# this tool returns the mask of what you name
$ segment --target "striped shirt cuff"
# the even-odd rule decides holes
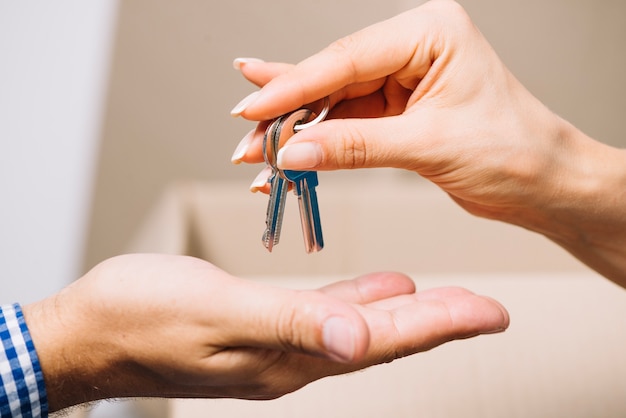
[[[44,381],[38,357],[19,304],[0,306],[0,338],[3,346],[0,350],[0,418],[44,418],[48,416],[48,407]]]

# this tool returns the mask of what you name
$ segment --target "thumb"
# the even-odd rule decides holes
[[[323,357],[342,362],[354,362],[363,358],[369,347],[370,338],[369,329],[363,317],[349,304],[318,291],[298,291],[275,288],[265,288],[255,290],[254,298],[248,298],[249,303],[237,322],[230,328],[232,333],[229,339],[237,345],[261,347],[290,352],[299,352]]]
[[[305,170],[329,170],[386,167],[413,169],[420,155],[418,139],[424,137],[427,124],[415,121],[415,112],[409,121],[409,114],[382,118],[360,119],[338,119],[328,120],[301,131],[292,137],[279,151],[277,157],[277,166],[282,169]]]

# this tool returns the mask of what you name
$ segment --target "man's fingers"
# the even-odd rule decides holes
[[[400,295],[411,294],[415,293],[415,287],[414,283],[408,276],[398,273],[386,272],[369,274],[350,280],[341,281],[330,284],[321,288],[320,291],[324,293],[350,303],[359,304],[366,304]]]
[[[503,331],[509,326],[509,315],[505,308],[498,302],[488,297],[477,295],[463,288],[451,287],[430,289],[412,294],[399,295],[378,301],[358,308],[369,326],[371,341],[368,351],[359,361],[348,363],[330,363],[320,361],[320,374],[316,378],[328,375],[345,373],[426,351],[450,341],[467,338],[483,334],[490,334]],[[311,360],[305,360],[309,365]]]
[[[368,354],[373,364],[380,361],[381,357],[390,356],[389,360],[428,350],[449,341],[466,338],[482,334],[487,334],[504,331],[509,326],[509,315],[505,308],[498,302],[488,297],[477,295],[465,289],[452,287],[426,290],[411,296],[400,296],[391,299],[373,303],[362,311],[370,328],[372,343]],[[389,312],[387,316],[381,314],[381,312]]]
[[[224,346],[268,348],[281,351],[307,353],[342,362],[350,362],[358,360],[364,356],[369,345],[369,332],[365,321],[353,306],[318,291],[297,291],[266,286],[254,286],[244,281],[238,288],[231,287],[230,298],[223,298],[223,303],[230,304],[231,312],[235,305],[241,307],[237,315],[227,315],[223,317]]]

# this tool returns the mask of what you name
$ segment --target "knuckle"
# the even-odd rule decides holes
[[[365,137],[361,131],[353,125],[351,127],[347,126],[347,130],[337,143],[337,149],[334,151],[337,157],[337,161],[341,168],[345,168],[350,169],[366,167],[368,163],[368,152]]]
[[[359,53],[361,43],[355,34],[350,34],[333,42],[326,48],[326,52],[333,56],[334,60],[340,64],[335,67],[340,68],[347,74],[349,80],[356,81],[358,72],[355,56]]]
[[[432,5],[436,8],[436,12],[440,15],[440,21],[444,22],[445,26],[458,30],[461,32],[465,32],[474,26],[469,15],[463,6],[456,1],[452,0],[440,0],[432,3]]]
[[[278,341],[285,351],[290,351],[305,352],[309,351],[305,340],[308,332],[307,316],[312,310],[309,306],[312,298],[305,296],[310,294],[310,292],[295,292],[288,303],[286,303],[280,308],[279,319],[276,324],[277,328],[276,332],[278,337]]]
[[[291,303],[282,307],[279,315],[279,319],[276,324],[276,335],[281,346],[287,351],[291,351],[301,346],[301,342],[296,332],[297,314],[294,306]]]

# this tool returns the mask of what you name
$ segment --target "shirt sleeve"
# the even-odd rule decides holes
[[[0,337],[2,344],[0,351],[0,418],[46,418],[48,414],[47,398],[43,376],[38,357],[19,304],[0,306]]]

